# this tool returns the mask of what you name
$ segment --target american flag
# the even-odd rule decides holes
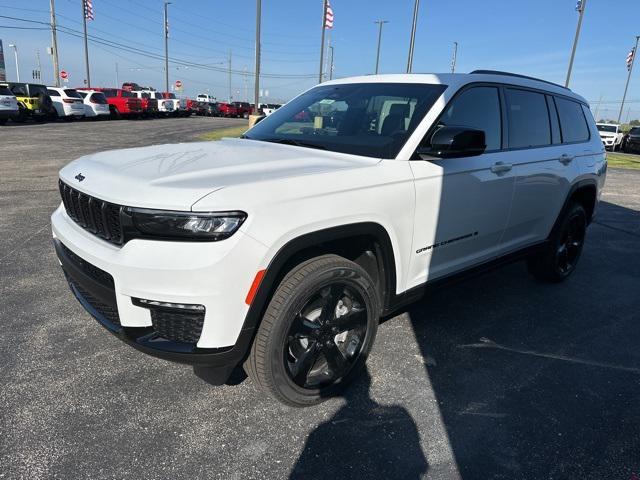
[[[331,6],[329,1],[327,0],[326,6],[325,23],[325,29],[332,29],[334,25],[334,14]]]
[[[628,54],[626,60],[627,69],[630,70],[634,60],[635,52],[635,47],[633,47]]]
[[[84,15],[86,19],[91,20],[95,20],[93,7],[92,4],[92,0],[83,0],[84,2]]]

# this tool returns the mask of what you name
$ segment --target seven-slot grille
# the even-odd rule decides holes
[[[81,227],[99,237],[112,243],[119,245],[123,244],[123,234],[120,219],[120,213],[122,206],[103,201],[78,191],[59,180],[59,186],[60,192],[67,214]]]

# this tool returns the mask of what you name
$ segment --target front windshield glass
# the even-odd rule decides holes
[[[256,125],[244,137],[249,139],[288,144],[378,158],[394,158],[430,108],[445,89],[446,85],[394,83],[360,83],[319,86],[305,93],[283,106]]]
[[[616,133],[616,126],[610,125],[597,125],[597,129],[602,132],[605,132]]]

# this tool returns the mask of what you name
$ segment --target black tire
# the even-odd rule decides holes
[[[115,106],[110,106],[110,118],[113,119],[118,120],[122,118],[122,116],[119,111]]]
[[[285,404],[296,407],[302,407],[316,404],[339,393],[361,372],[374,342],[380,313],[378,296],[371,277],[357,264],[336,255],[324,255],[304,262],[292,269],[280,283],[269,303],[253,343],[245,368],[250,378],[263,389]]]
[[[528,270],[538,280],[554,283],[562,282],[574,272],[582,252],[586,233],[587,221],[587,215],[583,206],[579,203],[573,203],[565,211],[556,223],[546,245],[542,251],[527,259]]]

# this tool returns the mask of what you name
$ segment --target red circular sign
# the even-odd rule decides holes
[[[63,79],[67,79],[68,77],[68,73],[66,71],[62,70],[60,73],[60,77]]]
[[[182,85],[182,81],[178,80],[175,83],[175,87],[177,88],[181,88],[183,84]]]

